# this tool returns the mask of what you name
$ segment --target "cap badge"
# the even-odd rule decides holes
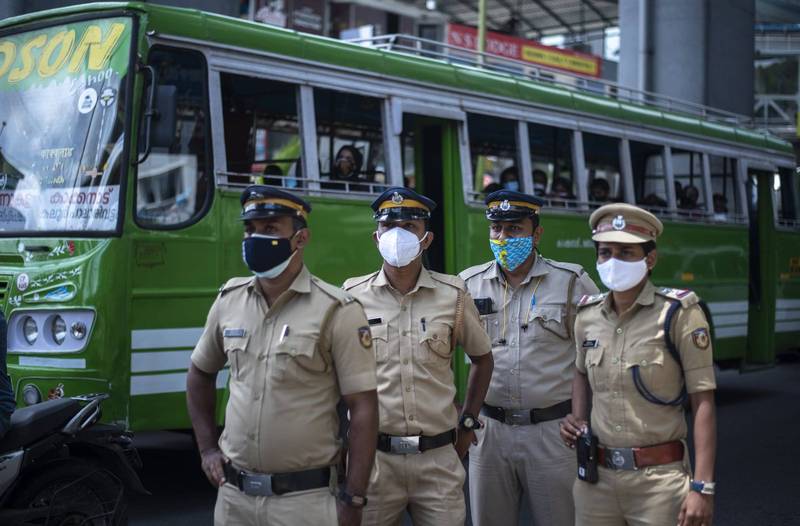
[[[393,203],[398,205],[403,203],[404,199],[402,195],[401,196],[398,192],[394,192],[391,199]]]
[[[499,207],[502,211],[506,211],[510,210],[511,206],[508,200],[503,200],[505,201],[502,201]]]
[[[618,215],[613,219],[612,223],[612,227],[613,229],[618,231],[622,230],[626,227],[626,223],[624,218],[622,215]]]

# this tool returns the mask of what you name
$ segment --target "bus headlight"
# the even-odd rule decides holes
[[[31,317],[27,316],[23,322],[23,334],[26,341],[29,345],[33,345],[38,337],[38,326],[35,320]]]
[[[52,337],[56,344],[61,345],[64,341],[67,335],[67,328],[66,324],[64,320],[60,315],[56,315],[52,320],[51,333]]]
[[[37,404],[42,400],[41,394],[37,386],[33,384],[28,384],[24,386],[22,392],[22,396],[25,404],[29,406]]]
[[[77,340],[83,340],[86,336],[87,332],[87,328],[85,323],[81,322],[74,322],[71,327],[72,336]]]

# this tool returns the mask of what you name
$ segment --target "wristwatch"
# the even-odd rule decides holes
[[[353,495],[347,492],[344,488],[339,488],[338,499],[347,505],[357,508],[362,508],[366,506],[368,500],[366,496]]]
[[[715,495],[715,482],[700,481],[690,480],[690,490],[706,495]]]
[[[459,426],[464,429],[468,430],[472,430],[481,429],[482,425],[478,419],[470,413],[466,412],[461,415],[459,422]]]

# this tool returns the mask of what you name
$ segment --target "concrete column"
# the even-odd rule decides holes
[[[751,115],[754,107],[754,50],[755,0],[708,0],[708,21],[706,83],[706,104],[745,115]]]

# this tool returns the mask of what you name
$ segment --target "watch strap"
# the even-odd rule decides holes
[[[338,499],[347,505],[357,508],[362,508],[366,506],[368,499],[364,496],[355,495],[348,493],[343,487],[339,489],[338,495]]]

